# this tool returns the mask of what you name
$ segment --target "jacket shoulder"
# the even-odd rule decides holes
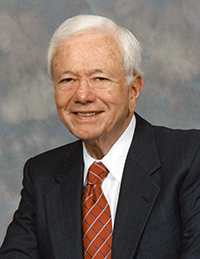
[[[136,113],[136,116],[138,131],[144,131],[144,129],[149,132],[151,132],[155,135],[156,142],[162,146],[179,145],[195,147],[196,146],[197,148],[200,144],[200,130],[196,129],[175,129],[167,127],[161,126],[153,125],[138,115]]]
[[[187,130],[183,129],[174,129],[166,127],[153,125],[148,122],[136,114],[136,132],[137,136],[136,140],[139,145],[137,143],[137,148],[140,147],[140,149],[147,149],[149,146],[152,147],[152,143],[155,143],[160,159],[164,158],[165,159],[179,159],[177,158],[188,160],[188,158],[192,159],[196,154],[200,148],[200,130],[194,129]]]
[[[53,175],[58,171],[62,170],[62,168],[71,163],[74,163],[74,158],[76,157],[79,162],[82,157],[82,142],[79,140],[72,143],[67,144],[42,153],[35,156],[29,159],[25,164],[24,168],[24,172],[28,171],[30,176],[31,177],[33,181],[39,177],[48,177],[49,175]]]
[[[187,130],[181,129],[173,129],[165,127],[157,126],[153,126],[155,131],[155,134],[157,141],[160,145],[161,146],[167,146],[171,147],[173,146],[177,146],[177,148],[184,148],[189,150],[189,149],[193,152],[196,150],[194,149],[198,149],[200,145],[200,130],[192,129]]]

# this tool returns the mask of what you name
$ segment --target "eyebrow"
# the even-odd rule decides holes
[[[92,70],[91,73],[91,74],[98,73],[102,73],[106,72],[101,69],[94,69],[96,70]]]
[[[104,73],[107,71],[105,70],[99,69],[95,69],[90,71],[87,73],[90,75],[92,75],[96,73]],[[58,77],[62,77],[60,76],[68,74],[77,75],[77,72],[73,72],[75,71],[67,70],[69,71],[65,71]]]

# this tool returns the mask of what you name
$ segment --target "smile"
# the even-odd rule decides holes
[[[90,112],[86,113],[76,112],[78,113],[74,113],[76,114],[83,117],[87,117],[94,116],[100,113],[101,112]]]

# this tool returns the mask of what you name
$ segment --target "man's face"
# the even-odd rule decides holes
[[[110,34],[97,34],[92,33],[74,36],[60,45],[53,60],[53,71],[55,86],[55,96],[57,108],[59,116],[62,121],[72,134],[81,139],[86,143],[89,141],[102,141],[108,144],[116,141],[127,127],[132,117],[138,96],[138,94],[133,85],[127,86],[123,66],[123,54],[122,50],[114,39]]]

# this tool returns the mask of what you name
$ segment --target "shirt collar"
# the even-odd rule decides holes
[[[120,183],[121,183],[122,176],[125,163],[128,152],[132,141],[135,129],[136,123],[136,119],[134,114],[132,118],[132,119],[124,133],[123,133],[117,141],[112,147],[109,151],[102,159],[103,160],[97,160],[102,162],[107,168],[114,178]],[[90,156],[83,142],[83,148],[84,168],[84,184],[86,181],[87,173],[90,166],[96,160]]]

